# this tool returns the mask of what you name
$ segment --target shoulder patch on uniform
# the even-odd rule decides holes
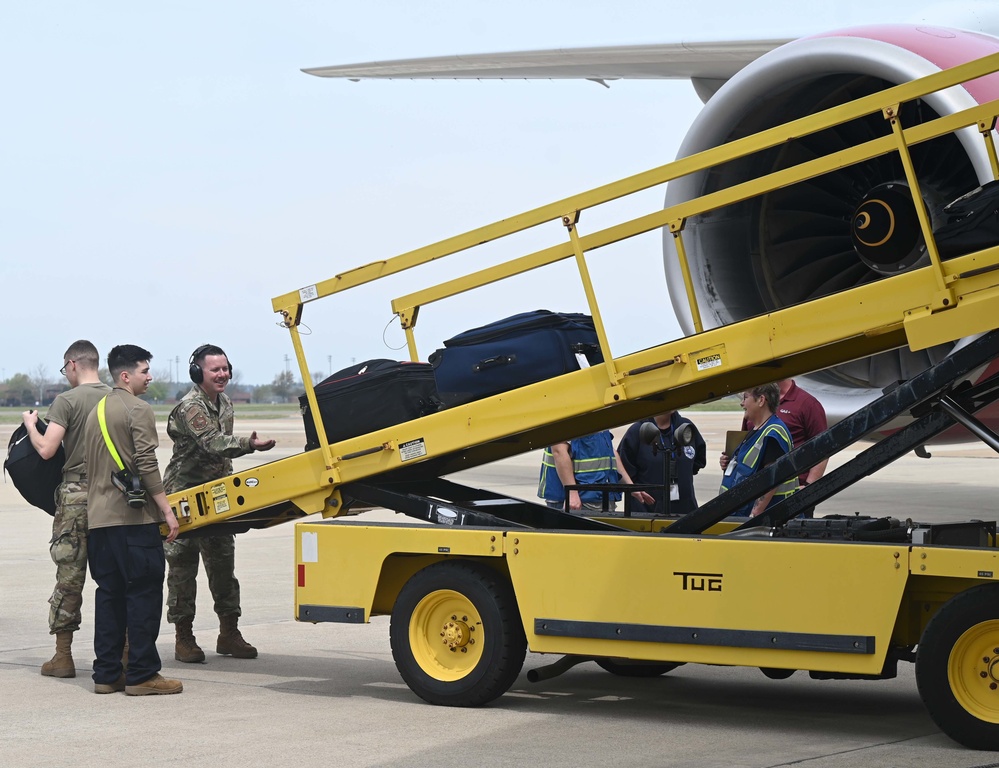
[[[184,413],[185,419],[191,428],[196,431],[202,431],[208,426],[209,422],[205,412],[195,405],[188,408]]]

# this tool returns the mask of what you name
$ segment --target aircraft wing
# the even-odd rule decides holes
[[[685,79],[723,82],[763,54],[790,41],[790,38],[748,41],[686,42],[663,44],[558,49],[406,59],[303,69],[305,73],[322,77],[360,79],[587,79],[599,82],[620,79]]]

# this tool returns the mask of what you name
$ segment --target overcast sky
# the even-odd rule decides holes
[[[809,5],[806,20],[800,2],[527,1],[242,2],[59,2],[10,4],[4,11],[0,65],[4,109],[0,129],[0,284],[6,320],[0,336],[0,379],[44,365],[55,379],[65,348],[77,338],[91,338],[104,356],[115,343],[136,343],[153,351],[153,371],[185,371],[190,350],[207,341],[225,347],[243,383],[269,383],[294,357],[288,333],[271,312],[271,298],[365,263],[382,259],[670,161],[701,104],[687,82],[614,82],[608,90],[591,82],[350,82],[305,76],[302,67],[446,54],[563,47],[792,36],[861,23],[960,19],[962,11],[922,10],[908,2],[838,2]],[[390,282],[309,304],[304,314],[310,368],[327,372],[370,357],[406,358],[398,323],[391,325],[391,298],[477,268],[481,262],[459,255]],[[659,237],[645,237],[604,259],[590,258],[615,355],[640,349],[679,335],[666,294]],[[448,335],[516,312],[539,308],[585,312],[585,302],[574,273],[552,269],[474,296],[429,306],[422,312],[416,335],[424,359]],[[662,190],[633,202],[633,215],[661,206]],[[523,245],[559,243],[565,233],[555,226]],[[505,244],[491,258],[522,255]]]

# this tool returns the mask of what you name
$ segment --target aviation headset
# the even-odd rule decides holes
[[[192,354],[189,363],[189,375],[192,381],[197,384],[201,384],[204,379],[204,373],[201,367],[196,361],[210,349],[218,349],[220,353],[225,356],[229,364],[229,378],[232,379],[232,364],[225,352],[215,345],[211,344],[203,344],[196,349]]]

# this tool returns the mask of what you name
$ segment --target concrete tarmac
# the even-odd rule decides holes
[[[813,681],[800,671],[786,680],[770,680],[754,669],[685,665],[658,679],[618,678],[587,662],[556,678],[532,685],[523,673],[507,695],[481,709],[440,708],[422,703],[402,682],[390,654],[387,616],[365,625],[301,624],[293,619],[293,524],[238,536],[236,569],[242,586],[243,635],[261,651],[256,660],[236,660],[213,653],[217,627],[203,573],[195,632],[208,657],[205,664],[182,664],[173,659],[172,627],[164,622],[158,645],[166,675],[184,681],[182,695],[159,697],[95,696],[92,683],[93,583],[86,584],[83,627],[74,640],[76,679],[41,678],[38,668],[53,652],[46,619],[55,570],[47,551],[52,519],[26,504],[8,481],[0,486],[0,755],[2,766],[212,765],[217,766],[415,766],[466,765],[763,767],[801,765],[811,768],[942,766],[967,768],[999,765],[999,752],[974,752],[961,747],[937,730],[920,701],[910,664],[899,664],[899,678],[889,681]],[[996,519],[997,461],[990,449],[971,445],[936,448],[930,461],[910,455],[819,508],[816,514],[857,513],[922,520]],[[540,455],[534,453],[466,472],[456,479],[529,499],[535,496]],[[690,413],[709,443],[709,465],[697,478],[698,499],[703,502],[715,495],[721,475],[716,459],[727,429],[738,427],[737,413]],[[240,459],[240,467],[300,451],[305,438],[298,418],[253,421],[237,419],[237,431],[278,439],[274,452]],[[556,660],[552,657],[529,654],[524,671]],[[161,463],[169,459],[170,441],[161,434]],[[366,513],[375,519],[396,519],[391,512]],[[0,439],[5,443],[12,428],[0,426]]]

